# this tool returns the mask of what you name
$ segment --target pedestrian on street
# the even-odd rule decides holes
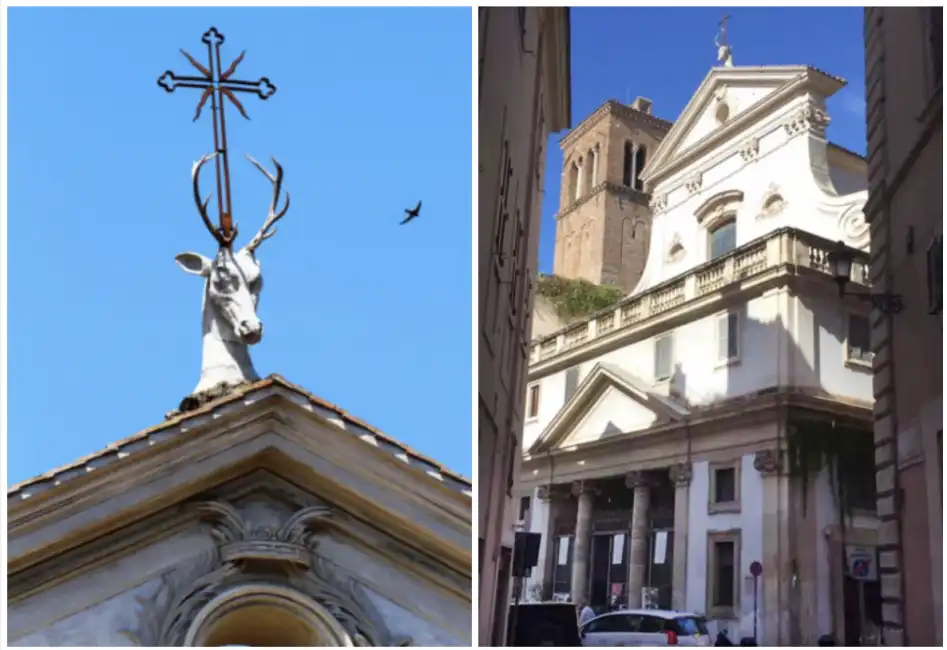
[[[579,618],[578,623],[580,628],[586,623],[596,617],[596,615],[593,609],[589,605],[587,600],[584,599],[579,602]]]

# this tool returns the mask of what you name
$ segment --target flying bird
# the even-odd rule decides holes
[[[405,218],[399,225],[403,225],[407,223],[415,218],[419,216],[420,211],[422,203],[420,200],[417,205],[414,209],[405,209],[404,211],[407,216]]]

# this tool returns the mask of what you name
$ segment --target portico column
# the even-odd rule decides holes
[[[762,599],[759,616],[761,623],[759,645],[790,645],[789,616],[791,576],[791,563],[788,533],[788,481],[784,473],[784,460],[782,450],[776,449],[757,450],[754,461],[754,467],[763,476],[763,549],[761,561],[763,569],[762,578]]]
[[[627,595],[629,608],[640,608],[642,604],[642,590],[645,582],[648,557],[649,514],[650,506],[650,486],[647,475],[643,472],[633,472],[626,475],[625,480],[626,487],[633,489],[633,504],[630,541],[630,554]]]
[[[681,611],[686,610],[686,587],[689,496],[689,486],[692,476],[692,467],[690,463],[678,463],[669,469],[670,478],[675,487],[674,508],[674,528],[673,551],[672,584],[672,608]]]
[[[551,599],[553,590],[553,584],[556,559],[555,554],[555,525],[557,513],[557,502],[553,497],[553,486],[543,485],[537,489],[537,499],[543,504],[546,517],[544,523],[543,529],[539,531],[542,535],[540,542],[539,561],[531,583],[540,585],[542,600]]]
[[[571,578],[571,594],[573,603],[589,599],[588,587],[591,532],[591,524],[593,505],[594,488],[585,481],[577,481],[572,484],[572,494],[576,496],[578,500]]]

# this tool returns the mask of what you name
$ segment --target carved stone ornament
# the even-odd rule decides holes
[[[759,154],[759,139],[754,137],[748,139],[740,145],[739,154],[744,162],[749,162],[755,160]]]
[[[855,248],[862,248],[869,243],[869,237],[870,227],[865,218],[863,210],[865,204],[864,200],[848,205],[841,213],[838,220],[838,227],[846,243]]]
[[[691,195],[695,194],[701,190],[703,180],[703,174],[699,172],[695,174],[685,182],[685,186],[690,196]]]
[[[811,105],[807,105],[794,112],[783,125],[790,137],[804,133],[809,133],[824,138],[826,129],[830,122],[830,118],[826,112]]]
[[[140,606],[138,629],[120,631],[136,646],[184,646],[192,623],[205,606],[226,592],[236,587],[265,589],[271,585],[294,590],[328,612],[349,637],[344,645],[367,646],[409,646],[412,640],[390,636],[381,616],[358,582],[315,552],[317,536],[312,526],[333,514],[324,506],[304,508],[290,517],[279,527],[257,526],[245,520],[231,504],[219,501],[199,504],[198,510],[211,527],[209,531],[217,545],[190,562],[172,569],[162,576],[160,586],[151,597],[135,597]]]
[[[679,234],[675,233],[672,237],[667,249],[665,257],[666,262],[671,263],[679,261],[685,257],[686,253],[681,241]]]
[[[537,488],[537,497],[539,500],[546,501],[550,499],[551,495],[550,485],[542,485]]]
[[[663,194],[659,195],[654,195],[651,197],[650,206],[653,212],[657,213],[661,212],[667,208],[668,200],[667,194]]]
[[[771,217],[782,212],[785,208],[787,204],[781,193],[778,185],[771,183],[768,187],[764,195],[762,203],[761,211],[758,217],[763,218]]]
[[[669,469],[669,476],[671,481],[675,486],[680,487],[688,486],[691,481],[693,472],[691,463],[679,463],[672,465]]]
[[[776,449],[766,449],[755,452],[754,466],[757,471],[764,475],[776,476],[782,474],[784,466],[783,451]]]
[[[624,479],[626,487],[630,489],[644,488],[652,486],[652,482],[650,474],[644,471],[634,471],[626,474]]]
[[[576,497],[586,494],[590,494],[594,495],[598,493],[598,489],[590,481],[574,481],[571,485],[571,494]]]

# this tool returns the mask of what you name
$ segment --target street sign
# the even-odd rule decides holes
[[[762,574],[763,568],[760,562],[755,561],[750,564],[749,570],[751,575],[755,578],[758,577]]]
[[[876,551],[875,547],[868,546],[846,545],[846,559],[848,574],[854,579],[860,581],[878,581],[877,568]]]

